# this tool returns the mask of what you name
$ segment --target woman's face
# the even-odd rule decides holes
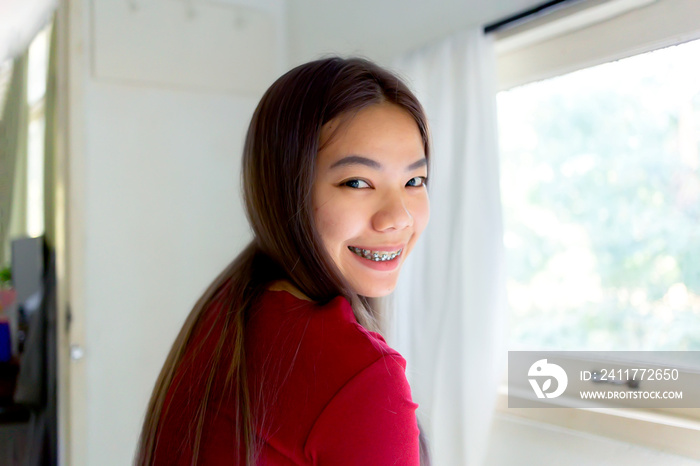
[[[427,224],[429,217],[429,201],[426,187],[427,167],[422,138],[416,122],[410,114],[394,104],[382,103],[369,106],[341,123],[341,118],[332,119],[322,128],[320,150],[317,157],[312,201],[316,226],[327,251],[345,278],[358,294],[370,297],[385,296],[394,290],[403,263]]]

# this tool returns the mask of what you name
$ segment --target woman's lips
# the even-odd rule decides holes
[[[399,247],[394,250],[392,254],[388,255],[384,258],[380,255],[375,255],[365,251],[382,251],[380,250],[373,250],[365,248],[357,248],[361,251],[353,251],[349,245],[348,251],[359,263],[368,268],[380,271],[390,271],[397,268],[401,261],[401,257],[403,254],[403,248]],[[392,249],[387,250],[392,252]]]

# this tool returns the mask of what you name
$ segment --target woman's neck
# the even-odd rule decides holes
[[[298,298],[304,300],[309,301],[313,301],[295,286],[286,280],[279,280],[272,282],[268,285],[267,289],[271,291],[286,291]]]

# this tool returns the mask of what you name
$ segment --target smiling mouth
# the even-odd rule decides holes
[[[348,246],[348,249],[355,254],[363,258],[377,262],[388,261],[392,260],[401,255],[403,249],[399,249],[398,251],[376,251],[354,247],[352,246]]]

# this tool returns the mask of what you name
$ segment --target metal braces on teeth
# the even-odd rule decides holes
[[[378,252],[374,252],[366,249],[362,249],[354,247],[348,247],[351,251],[360,256],[373,261],[385,261],[392,260],[396,257],[400,255],[403,249],[400,249],[395,253],[385,254],[381,254]]]

